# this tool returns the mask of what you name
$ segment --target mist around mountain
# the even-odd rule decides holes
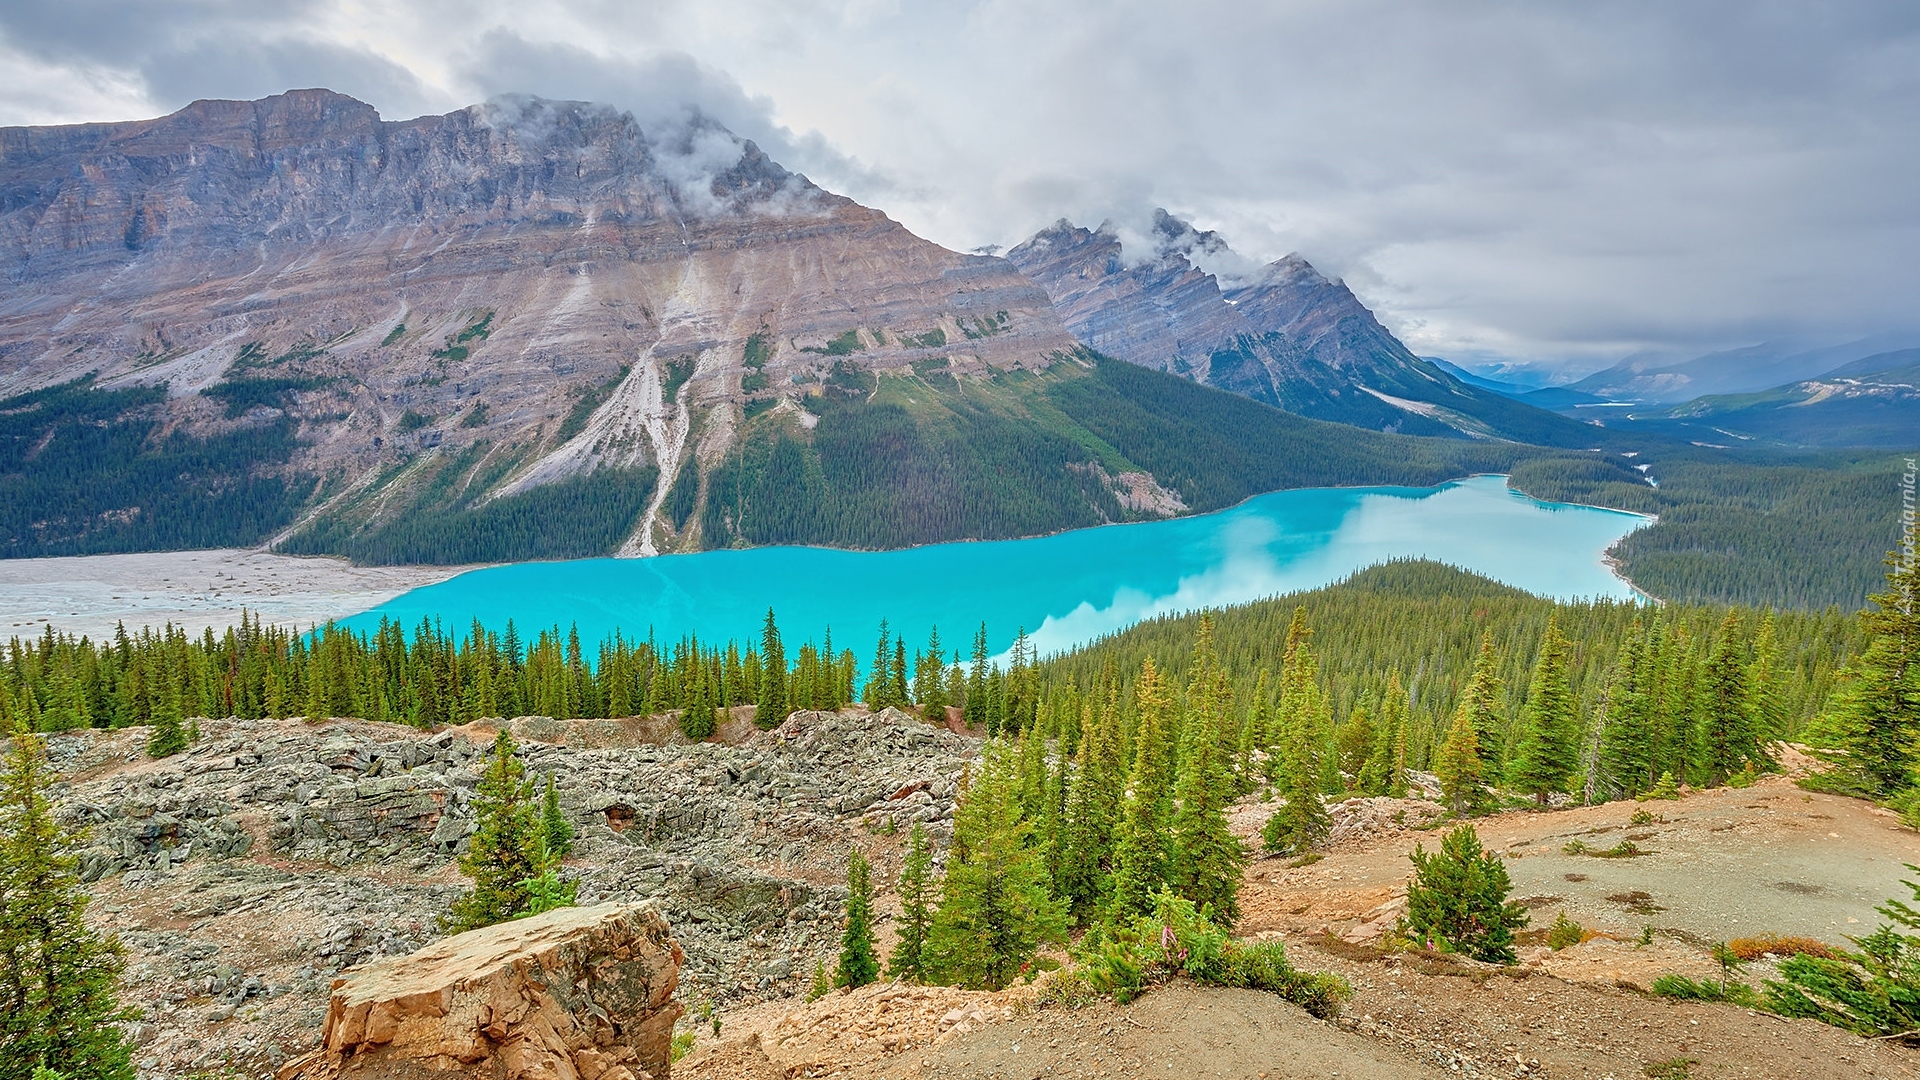
[[[1805,342],[1781,341],[1716,352],[1677,362],[1633,357],[1570,384],[1569,388],[1605,399],[1646,403],[1679,403],[1701,396],[1752,393],[1821,375],[1836,368],[1870,356],[1920,345],[1920,336],[1912,334],[1881,334],[1843,343],[1809,347]]]
[[[1066,327],[1088,346],[1109,356],[1246,396],[1302,415],[1383,431],[1457,438],[1499,438],[1562,447],[1590,447],[1597,441],[1593,429],[1521,403],[1412,354],[1341,282],[1328,279],[1297,253],[1258,267],[1234,254],[1224,238],[1157,210],[1148,250],[1129,250],[1110,224],[1091,229],[1062,220],[1007,252],[1007,259],[1046,289]]]
[[[1649,416],[1635,411],[1633,421],[1637,427],[1724,441],[1731,439],[1813,447],[1864,447],[1908,451],[1920,447],[1920,349],[1906,349],[1862,357],[1819,375],[1754,393],[1703,396]]]

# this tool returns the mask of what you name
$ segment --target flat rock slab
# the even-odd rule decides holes
[[[562,909],[446,938],[416,952],[350,969],[334,983],[320,1052],[282,1076],[396,1078],[455,1069],[507,1080],[660,1080],[668,1075],[672,1027],[684,1008],[672,1000],[683,956],[660,915],[649,905],[607,904]]]

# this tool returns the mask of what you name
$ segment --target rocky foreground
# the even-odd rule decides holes
[[[226,1069],[257,1076],[319,1046],[334,978],[349,966],[413,952],[439,937],[435,921],[465,884],[452,863],[472,828],[469,806],[478,762],[495,731],[483,723],[436,733],[359,721],[202,721],[202,739],[183,755],[156,761],[143,756],[144,729],[70,732],[50,738],[49,754],[67,779],[59,792],[63,817],[90,830],[81,866],[100,900],[91,913],[129,947],[125,999],[147,1015],[135,1028],[143,1077]],[[846,857],[858,845],[874,859],[882,880],[891,880],[899,840],[916,820],[937,837],[949,835],[957,781],[977,742],[889,709],[872,716],[858,709],[839,714],[797,713],[768,733],[735,718],[722,731],[736,741],[688,745],[673,728],[646,721],[511,721],[532,777],[555,776],[562,805],[579,834],[568,867],[583,904],[648,902],[665,918],[685,955],[681,1000],[725,1010],[802,991],[816,963],[836,954]]]

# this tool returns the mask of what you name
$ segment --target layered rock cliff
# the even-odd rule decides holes
[[[0,397],[94,375],[94,388],[165,387],[159,431],[202,435],[288,423],[299,444],[284,470],[327,479],[308,516],[348,515],[359,529],[390,520],[434,491],[457,490],[467,507],[603,468],[634,469],[647,511],[624,545],[638,554],[678,540],[656,511],[689,460],[721,461],[743,417],[851,365],[872,373],[933,361],[956,373],[1044,367],[1074,345],[1041,291],[1003,260],[958,254],[913,236],[883,214],[823,191],[705,119],[651,132],[609,107],[520,97],[395,123],[361,102],[326,90],[299,90],[254,102],[202,101],[155,121],[0,130]]]

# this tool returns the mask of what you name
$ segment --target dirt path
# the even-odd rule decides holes
[[[1541,926],[1562,910],[1584,926],[1631,939],[1651,925],[1657,938],[1699,948],[1715,941],[1770,932],[1810,936],[1841,946],[1849,934],[1869,933],[1879,918],[1873,909],[1890,897],[1908,895],[1899,881],[1916,877],[1904,864],[1920,861],[1920,838],[1889,812],[1861,801],[1805,792],[1777,776],[1748,789],[1716,789],[1675,801],[1623,802],[1545,813],[1513,812],[1474,823],[1484,844],[1505,856],[1517,898],[1525,898]],[[1368,940],[1363,923],[1373,913],[1381,931],[1398,912],[1378,910],[1402,891],[1412,869],[1407,857],[1417,843],[1433,849],[1440,833],[1408,830],[1341,845],[1313,865],[1293,869],[1278,860],[1259,860],[1249,869],[1240,933],[1329,931]],[[1629,842],[1645,854],[1617,859],[1564,853],[1573,841],[1601,851]],[[1656,818],[1639,826],[1631,823],[1637,811]]]

